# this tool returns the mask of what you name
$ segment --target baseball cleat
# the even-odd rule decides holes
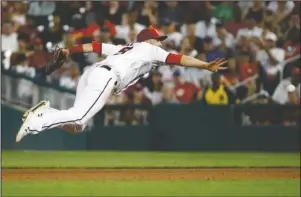
[[[35,134],[38,132],[36,131],[30,130],[29,126],[32,120],[35,116],[39,116],[41,115],[43,110],[49,107],[49,102],[47,101],[43,101],[41,102],[26,112],[25,113],[23,117],[23,123],[16,137],[16,142],[20,142],[22,139],[24,137],[29,134]]]
[[[37,111],[35,110],[42,106],[46,105],[47,107],[47,105],[50,106],[50,105],[49,101],[44,100],[40,102],[39,103],[28,110],[23,114],[22,120],[24,123],[24,121],[28,115],[30,111],[31,112]]]

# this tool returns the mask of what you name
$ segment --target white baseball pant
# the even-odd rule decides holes
[[[76,92],[76,98],[73,106],[67,110],[59,110],[52,108],[45,111],[41,117],[34,117],[32,121],[31,120],[28,128],[36,133],[40,132],[44,130],[53,128],[57,127],[61,127],[65,125],[75,125],[79,126],[83,130],[86,126],[89,119],[90,119],[97,113],[102,109],[108,99],[109,99],[113,92],[116,84],[117,78],[115,74],[107,69],[99,66],[93,66],[85,71],[81,77],[78,84]]]

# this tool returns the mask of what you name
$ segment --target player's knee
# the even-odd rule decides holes
[[[85,124],[85,119],[79,119],[75,122],[76,124],[81,126]]]
[[[83,111],[76,108],[70,108],[70,116],[72,116],[72,120],[74,120],[73,122],[78,125],[83,126],[81,125],[86,125],[86,124],[88,120],[86,116],[86,113],[85,112],[81,112]]]

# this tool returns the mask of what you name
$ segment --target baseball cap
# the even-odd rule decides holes
[[[137,42],[141,42],[151,39],[156,39],[160,41],[162,41],[166,39],[167,37],[168,36],[164,36],[160,35],[156,29],[143,29],[137,36]]]
[[[266,36],[265,37],[266,40],[271,40],[275,42],[277,41],[277,37],[275,33],[272,32],[268,32]]]

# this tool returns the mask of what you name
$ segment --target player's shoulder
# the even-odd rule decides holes
[[[135,42],[134,44],[135,46],[146,47],[151,47],[154,46],[146,42]]]
[[[156,48],[160,48],[159,47],[152,45],[146,42],[137,42],[134,44],[134,48],[136,46],[138,49],[139,47],[139,50],[155,51],[158,49]]]

